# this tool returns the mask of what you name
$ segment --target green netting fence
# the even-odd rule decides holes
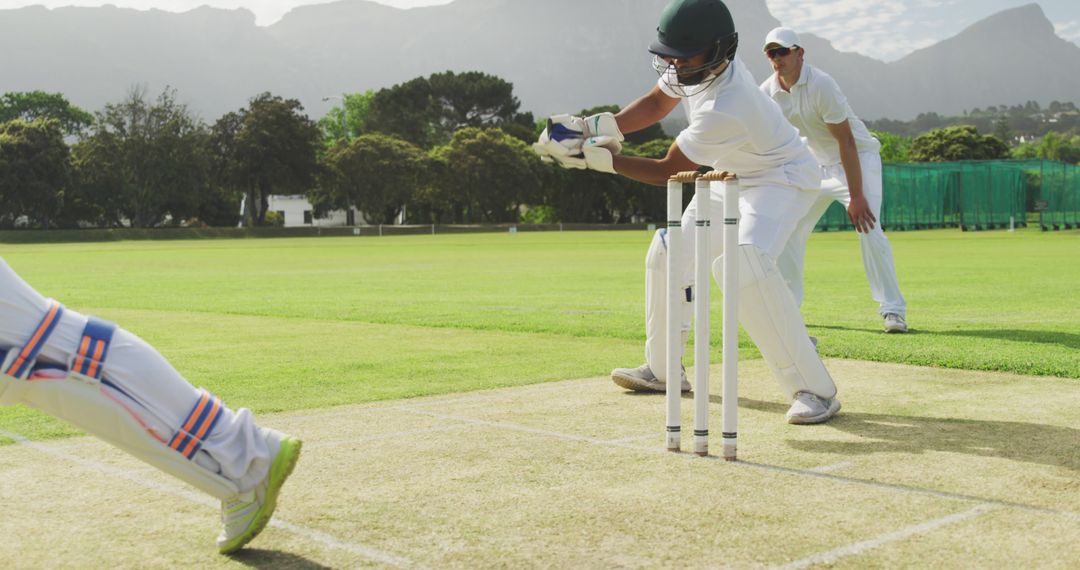
[[[910,230],[957,227],[966,231],[1021,227],[1036,219],[1044,230],[1080,228],[1080,166],[1045,160],[996,160],[935,163],[888,163],[884,165],[884,197],[880,221],[886,230]],[[833,203],[816,226],[819,231],[853,229],[840,203]]]

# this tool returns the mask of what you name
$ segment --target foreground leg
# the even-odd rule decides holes
[[[790,423],[820,423],[828,420],[841,408],[836,396],[836,386],[820,359],[809,337],[790,290],[769,255],[754,245],[739,245],[739,285],[738,294],[739,320],[759,349],[785,394],[795,400],[786,417]],[[717,259],[713,267],[714,275],[719,283],[723,283],[722,260]]]
[[[223,508],[224,523],[222,551],[235,550],[259,533],[272,513],[280,487],[296,462],[300,447],[299,440],[256,426],[248,410],[232,411],[207,391],[194,388],[173,369],[158,352],[136,336],[105,321],[89,318],[42,299],[46,309],[39,323],[16,346],[0,347],[4,363],[0,373],[0,405],[23,403],[57,417],[206,492],[234,508]],[[238,512],[238,501],[249,505]]]

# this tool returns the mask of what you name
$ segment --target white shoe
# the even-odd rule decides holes
[[[908,327],[904,317],[895,313],[889,313],[884,316],[884,328],[887,333],[905,333],[908,331]]]
[[[786,415],[789,424],[813,424],[825,422],[837,413],[841,406],[837,398],[824,399],[806,391],[801,391],[795,394],[795,400]]]
[[[217,540],[217,545],[220,553],[227,554],[237,551],[253,539],[265,528],[273,514],[281,487],[296,465],[302,445],[301,441],[290,436],[271,431],[268,439],[271,446],[276,442],[277,451],[266,477],[254,489],[222,502],[222,512],[223,528]]]
[[[615,384],[628,390],[637,391],[666,392],[666,382],[659,379],[654,375],[648,364],[644,364],[636,368],[617,368],[612,371],[611,376]],[[686,377],[685,368],[681,370],[681,392],[691,392],[691,386]]]

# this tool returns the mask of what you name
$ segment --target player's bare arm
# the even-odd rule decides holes
[[[679,148],[677,144],[673,143],[665,157],[661,159],[656,159],[618,155],[613,156],[613,165],[616,172],[626,177],[655,186],[665,186],[669,177],[678,172],[698,169],[699,165],[690,160]]]
[[[628,105],[615,116],[620,132],[629,133],[644,129],[658,122],[668,115],[678,104],[680,100],[666,95],[658,86],[654,86],[649,92]]]
[[[873,229],[876,219],[863,193],[863,185],[861,168],[856,141],[851,129],[849,120],[837,124],[825,123],[828,129],[838,143],[841,160],[847,180],[851,199],[847,214],[858,232],[868,233]]]

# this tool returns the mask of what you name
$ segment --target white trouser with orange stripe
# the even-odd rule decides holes
[[[249,490],[266,477],[272,459],[265,431],[256,426],[249,410],[232,411],[206,391],[192,387],[155,349],[130,332],[116,327],[105,355],[101,379],[63,372],[78,354],[89,318],[42,297],[0,259],[0,348],[9,352],[0,371],[0,403],[25,403],[79,427],[221,500]],[[33,344],[36,338],[42,339],[34,356],[37,369],[19,368],[19,351]]]

